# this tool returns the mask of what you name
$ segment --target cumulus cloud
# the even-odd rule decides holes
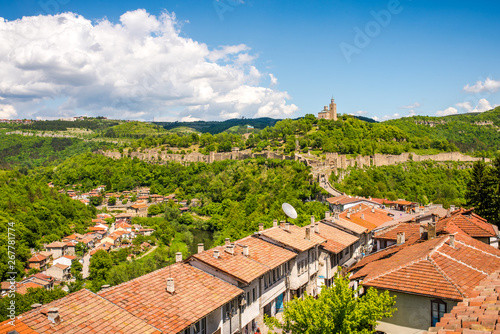
[[[0,104],[0,118],[3,119],[10,119],[16,116],[17,116],[17,112],[13,105],[6,104]],[[0,99],[0,100],[4,100],[2,99],[4,98]]]
[[[72,13],[26,17],[14,21],[0,20],[0,95],[8,99],[10,104],[23,116],[43,118],[58,115],[69,116],[84,113],[93,116],[101,115],[116,118],[155,119],[217,119],[222,116],[269,117],[291,116],[299,108],[288,102],[290,98],[287,93],[272,88],[277,79],[271,75],[271,88],[262,87],[260,82],[264,76],[253,64],[256,56],[250,53],[250,48],[244,44],[223,46],[211,50],[206,44],[182,36],[174,13],[165,12],[158,17],[140,9],[122,14],[119,24],[103,19],[94,23],[80,15]]]
[[[470,85],[468,84],[462,89],[466,92],[473,93],[492,92],[497,92],[500,88],[500,81],[493,80],[488,77],[484,82],[480,81],[477,81],[474,85]]]
[[[200,119],[198,118],[192,117],[191,115],[187,115],[189,116],[182,117],[181,121],[184,122],[193,122],[200,121]]]
[[[375,116],[371,118],[375,120],[376,121],[383,121],[393,119],[399,118],[402,116],[398,113],[395,113],[391,115],[385,115],[381,117]]]
[[[368,114],[368,111],[367,111],[360,110],[353,113],[349,113],[351,114],[349,115],[360,116]]]
[[[418,102],[416,102],[410,105],[404,106],[399,107],[402,109],[412,109],[420,107],[422,105]]]
[[[416,115],[416,114],[415,110],[412,109],[412,111],[411,109],[405,117],[411,117]]]
[[[489,101],[483,98],[479,100],[478,104],[474,107],[471,102],[468,101],[460,103],[457,103],[456,106],[464,110],[465,112],[470,113],[478,113],[490,110],[497,106],[492,107]]]
[[[458,111],[457,109],[453,107],[450,107],[444,110],[440,110],[436,112],[436,115],[439,116],[444,116],[456,114],[458,113]]]

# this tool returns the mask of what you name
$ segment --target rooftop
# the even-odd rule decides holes
[[[352,222],[358,225],[365,227],[370,231],[376,228],[389,221],[393,220],[393,216],[389,216],[389,212],[385,210],[377,208],[363,204],[359,204],[359,206],[354,207],[352,211],[343,211],[338,217]]]
[[[336,254],[337,254],[354,243],[359,240],[359,238],[323,222],[319,222],[319,235],[328,241],[321,245],[327,250]]]
[[[489,274],[500,268],[500,250],[474,239],[462,232],[456,232],[453,236],[447,235],[442,235],[434,239],[407,246],[395,247],[399,250],[388,258],[379,258],[368,256],[365,262],[365,266],[353,275],[350,279],[362,279],[364,285],[389,290],[454,300],[460,300],[471,296],[473,288]],[[454,238],[454,247],[452,243],[452,238]]]
[[[187,264],[177,263],[119,285],[103,290],[98,294],[152,325],[168,333],[177,333],[201,319],[216,309],[227,303],[242,293],[243,291],[236,287]],[[171,294],[166,291],[166,278],[174,278],[175,293]]]
[[[149,324],[116,305],[97,295],[86,289],[67,295],[67,296],[44,305],[40,308],[35,309],[22,314],[17,317],[14,326],[9,325],[9,320],[0,323],[0,334],[6,334],[14,330],[21,334],[42,333],[126,333],[134,334],[139,333],[162,333],[158,329]],[[54,323],[47,317],[48,309],[57,308],[61,321]]]
[[[305,239],[305,229],[292,224],[289,224],[289,231],[280,226],[270,228],[263,231],[259,232],[259,234],[272,240],[276,241],[281,244],[289,247],[297,251],[302,252],[312,248],[325,242],[325,239],[315,234],[314,231],[311,231],[310,240]]]

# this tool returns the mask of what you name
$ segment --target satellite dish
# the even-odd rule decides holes
[[[287,203],[283,203],[282,206],[282,208],[284,212],[288,217],[292,219],[296,219],[297,217],[297,213],[293,206]]]

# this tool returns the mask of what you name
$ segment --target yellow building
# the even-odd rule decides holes
[[[333,97],[329,106],[324,106],[324,109],[318,113],[318,119],[325,119],[337,121],[337,117],[336,102],[335,104]]]

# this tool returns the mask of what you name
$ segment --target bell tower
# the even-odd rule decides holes
[[[329,106],[329,119],[336,121],[337,121],[337,117],[336,102],[335,104],[334,99],[332,96],[331,101],[331,102]]]

